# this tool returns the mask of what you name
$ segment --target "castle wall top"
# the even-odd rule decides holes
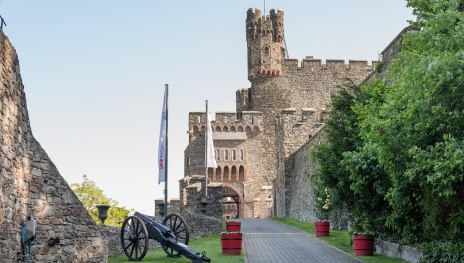
[[[323,64],[321,59],[316,59],[310,56],[305,58],[301,62],[297,59],[284,59],[284,66],[287,70],[298,69],[303,70],[305,69],[313,71],[316,70],[338,70],[342,69],[349,70],[371,70],[375,69],[375,65],[378,61],[371,61],[370,65],[367,60],[350,60],[346,64],[344,59],[328,59]]]
[[[232,127],[232,126],[236,127],[241,126],[244,128],[248,126],[252,127],[257,126],[261,127],[263,124],[263,116],[262,112],[256,111],[242,111],[241,118],[238,118],[236,112],[216,112],[216,119],[210,123],[214,126],[220,125],[221,126],[228,126]],[[189,129],[192,129],[192,127],[196,126],[199,128],[205,125],[205,112],[189,112]]]

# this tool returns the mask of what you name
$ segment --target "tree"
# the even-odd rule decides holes
[[[373,155],[385,172],[391,183],[385,197],[392,209],[384,223],[391,228],[407,242],[447,239],[456,240],[464,240],[464,160],[464,104],[461,100],[464,96],[464,15],[462,11],[462,0],[437,1],[409,0],[407,5],[412,7],[418,19],[413,23],[419,30],[405,33],[398,58],[392,64],[384,80],[364,86],[365,93],[383,89],[378,100],[359,102],[353,108],[357,115],[360,128],[359,132],[363,145],[357,152],[364,155]],[[356,155],[347,156],[347,165],[351,167],[352,175],[367,179],[373,175],[363,174],[353,168],[360,163],[355,160]]]
[[[118,202],[106,196],[103,192],[92,180],[88,179],[87,175],[83,175],[83,183],[74,183],[70,186],[89,213],[93,219],[97,222],[99,222],[97,209],[95,206],[100,204],[109,205],[111,206],[108,212],[108,217],[105,222],[106,225],[109,225],[119,227],[131,211],[127,210],[124,206],[119,206]]]
[[[400,52],[385,74],[385,78],[362,85],[358,93],[351,97],[341,94],[342,104],[334,100],[332,104],[335,119],[326,125],[328,144],[323,146],[318,153],[321,166],[319,177],[325,186],[349,202],[353,226],[393,235],[408,243],[438,240],[464,240],[464,102],[464,4],[463,0],[434,1],[426,0],[407,0],[408,6],[412,7],[417,18],[412,24],[417,29],[404,34]]]

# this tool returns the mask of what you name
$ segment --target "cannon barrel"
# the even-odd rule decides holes
[[[166,238],[176,238],[174,234],[172,233],[171,229],[157,221],[146,215],[142,214],[138,212],[135,212],[134,216],[139,217],[145,224],[148,231],[149,237],[151,239],[153,239],[161,243],[162,243],[168,239]]]

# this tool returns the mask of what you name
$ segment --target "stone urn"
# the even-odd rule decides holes
[[[101,221],[101,225],[102,223],[104,226],[104,222],[108,217],[108,209],[111,207],[108,205],[96,205],[96,207],[98,210],[98,217]]]

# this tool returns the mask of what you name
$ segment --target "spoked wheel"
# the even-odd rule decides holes
[[[188,246],[189,238],[189,228],[185,221],[183,217],[177,214],[169,214],[163,221],[163,225],[164,225],[170,228],[173,234],[175,235],[179,242],[183,243]],[[163,250],[167,253],[169,257],[176,257],[180,256],[178,252],[174,251],[173,249],[163,245]]]
[[[130,261],[141,261],[147,253],[149,240],[148,232],[146,227],[143,221],[139,217],[133,216],[128,216],[124,221],[121,228],[121,236],[120,234],[122,248],[126,256],[128,257]]]

